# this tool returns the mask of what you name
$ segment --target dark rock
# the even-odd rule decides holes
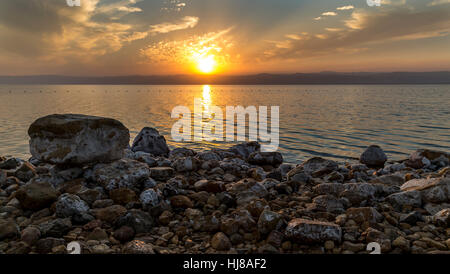
[[[122,253],[127,254],[155,254],[154,250],[153,249],[153,245],[140,240],[133,240],[125,245],[122,250]]]
[[[118,189],[114,189],[110,191],[110,197],[116,204],[125,205],[131,202],[134,202],[138,200],[137,197],[136,193],[132,190],[127,188],[120,188]]]
[[[258,225],[258,230],[261,234],[265,235],[271,232],[271,231],[280,229],[283,225],[284,221],[281,215],[275,212],[268,210],[264,210],[261,214],[258,220],[257,227]]]
[[[160,135],[158,131],[154,128],[144,127],[136,137],[133,142],[131,149],[133,152],[142,151],[151,154],[155,156],[159,156],[163,155],[168,156],[170,150],[167,145],[164,136]]]
[[[93,209],[92,212],[94,216],[102,221],[110,224],[114,224],[119,218],[127,213],[127,209],[122,206],[118,205],[114,205],[105,208],[97,209]]]
[[[54,237],[59,238],[63,236],[72,228],[72,224],[70,218],[66,218],[64,219],[59,219],[51,220],[47,222],[45,222],[39,225],[39,229],[41,233],[42,237]]]
[[[278,166],[283,163],[283,156],[278,152],[261,152],[257,151],[250,154],[247,160],[248,160],[249,163],[262,166],[265,165]]]
[[[128,226],[123,226],[113,232],[113,237],[123,243],[131,240],[134,238],[135,232],[133,228]]]
[[[38,210],[50,206],[58,197],[58,192],[50,183],[46,182],[30,182],[24,186],[19,189],[16,193],[16,198],[20,201],[21,207],[25,209]]]
[[[55,207],[56,211],[56,215],[61,218],[70,217],[74,215],[80,215],[89,211],[89,207],[87,203],[79,198],[77,195],[70,194],[66,193],[67,194],[64,194],[59,197]]]
[[[371,145],[362,153],[360,157],[360,161],[361,163],[366,165],[369,167],[377,168],[384,167],[385,162],[387,161],[387,157],[383,150],[380,147],[376,145]]]
[[[231,247],[231,243],[229,239],[224,233],[220,232],[218,232],[212,237],[211,242],[211,246],[215,249],[219,251],[228,251]]]
[[[37,241],[36,244],[36,250],[37,252],[42,254],[46,254],[51,252],[53,247],[59,246],[61,245],[65,245],[65,243],[64,239],[59,238],[47,237],[49,238],[44,238]]]
[[[169,179],[173,176],[174,173],[174,169],[170,167],[155,167],[150,169],[151,171],[151,177],[159,181],[165,181]]]
[[[15,177],[24,182],[28,182],[30,180],[34,177],[35,177],[36,173],[35,167],[30,164],[31,163],[25,162],[16,170],[15,175]]]
[[[10,219],[8,220],[0,219],[0,240],[3,240],[9,238],[16,238],[19,236],[20,236],[19,228],[16,223],[12,220]]]
[[[104,187],[109,190],[120,188],[129,188],[135,190],[139,190],[144,182],[150,177],[150,170],[146,164],[134,160],[128,159],[122,159],[107,165],[105,165],[95,169],[94,174],[94,179]]]
[[[120,217],[117,221],[117,226],[126,226],[131,227],[134,231],[134,232],[138,234],[141,233],[149,233],[154,225],[154,221],[152,217],[147,213],[140,210],[134,209],[129,210],[124,216]]]
[[[304,219],[292,219],[288,224],[285,234],[287,238],[294,240],[299,243],[315,243],[329,241],[327,240],[340,242],[342,237],[342,232],[341,228],[337,225],[333,223],[324,222],[308,220]]]

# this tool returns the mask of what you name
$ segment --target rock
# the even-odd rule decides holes
[[[219,161],[223,159],[216,153],[212,151],[206,151],[204,152],[200,152],[195,156],[199,159],[203,161]]]
[[[267,190],[261,183],[256,181],[252,179],[244,179],[237,182],[226,185],[226,188],[229,193],[236,195],[237,203],[238,205],[242,205],[247,203],[254,199],[261,198],[265,198],[268,194]]]
[[[397,237],[392,243],[393,246],[402,249],[404,251],[409,251],[410,249],[410,242],[406,239],[405,238],[400,236],[401,237]]]
[[[153,227],[155,222],[154,221],[151,215],[146,212],[140,210],[134,209],[130,209],[124,216],[120,217],[117,221],[117,226],[126,226],[131,227],[134,231],[134,232],[138,234],[141,233],[146,233],[150,232]]]
[[[109,164],[105,165],[95,169],[94,174],[94,180],[101,184],[105,189],[110,190],[120,188],[129,188],[135,190],[139,190],[144,182],[150,177],[150,170],[146,164],[134,160],[128,159],[122,159]]]
[[[170,159],[173,159],[181,157],[195,156],[196,154],[194,150],[186,148],[180,147],[181,148],[176,148],[170,151],[169,156]],[[206,153],[205,151],[204,153]]]
[[[313,199],[313,203],[308,206],[308,210],[314,211],[327,212],[338,214],[345,212],[344,205],[342,201],[331,195],[321,195],[319,196],[318,196]]]
[[[363,202],[367,200],[371,200],[374,199],[377,189],[375,185],[367,183],[347,183],[345,184],[344,185],[344,191],[341,192],[339,196],[342,197],[347,198],[350,202],[352,204],[358,206]]]
[[[168,156],[170,150],[167,145],[164,136],[160,135],[158,131],[154,128],[144,127],[136,137],[133,142],[131,149],[133,152],[142,151],[151,154],[155,156],[162,156],[160,155]]]
[[[366,222],[373,225],[378,223],[382,221],[383,217],[375,208],[371,207],[362,207],[360,208],[351,208],[347,209],[346,214],[348,218],[354,220],[356,223],[361,224]]]
[[[3,188],[6,183],[7,179],[7,172],[3,170],[0,169],[0,188]]]
[[[162,198],[160,191],[156,191],[153,189],[147,189],[140,194],[140,200],[144,208],[145,209],[149,209],[157,206],[161,204]]]
[[[0,162],[0,169],[8,170],[15,169],[20,165],[20,161],[18,159],[14,158],[11,158]]]
[[[436,225],[440,226],[445,227],[445,228],[450,227],[450,208],[446,208],[448,209],[444,209],[436,213],[433,217],[433,221]]]
[[[123,226],[113,232],[113,237],[123,243],[132,240],[134,237],[135,233],[134,229],[128,226]]]
[[[178,172],[189,172],[198,170],[200,166],[200,161],[197,159],[191,156],[187,157],[185,157],[176,159],[172,164],[172,167]]]
[[[275,212],[268,210],[264,210],[261,214],[257,222],[258,230],[261,234],[265,235],[271,232],[271,231],[280,229],[283,225],[284,221],[281,215]]]
[[[154,250],[153,249],[153,245],[140,240],[133,240],[125,245],[122,250],[122,253],[127,254],[155,254]]]
[[[127,213],[127,209],[122,206],[118,205],[113,205],[108,207],[99,209],[93,209],[92,212],[96,218],[100,220],[110,224],[114,224],[119,218]]]
[[[403,183],[404,185],[404,179],[402,176],[396,175],[385,175],[381,176],[369,181],[369,183],[373,184],[377,184],[387,186],[393,186],[400,187]]]
[[[26,228],[21,232],[21,240],[26,243],[30,246],[32,246],[38,241],[41,236],[41,232],[40,231],[37,227],[31,226],[30,226]]]
[[[366,165],[371,168],[382,168],[387,160],[387,157],[383,150],[378,146],[376,145],[371,145],[362,153],[360,157],[360,161],[361,163]]]
[[[220,232],[218,232],[212,237],[211,242],[211,246],[215,249],[219,251],[228,251],[231,247],[231,243],[229,239],[224,233]]]
[[[30,182],[19,189],[16,193],[16,198],[20,201],[21,207],[25,209],[38,210],[50,206],[58,197],[58,192],[50,183],[46,182]]]
[[[387,197],[386,200],[388,202],[396,209],[401,211],[405,206],[412,207],[419,207],[422,205],[422,201],[420,192],[416,190],[413,190],[409,191],[405,191],[397,193],[392,194]]]
[[[77,193],[77,197],[78,196],[83,200],[89,204],[91,204],[96,201],[101,199],[102,195],[102,194],[99,190],[95,189],[85,189]]]
[[[47,237],[49,238],[44,238],[37,241],[36,244],[36,251],[39,253],[43,254],[50,253],[54,247],[58,246],[65,245],[65,243],[64,239],[59,238]]]
[[[16,171],[14,175],[15,177],[24,182],[27,182],[33,178],[37,174],[35,168],[28,162],[24,162]]]
[[[230,152],[243,158],[243,159],[247,159],[251,153],[258,151],[260,151],[260,144],[257,142],[248,142],[244,143],[238,144],[227,150]]]
[[[128,147],[130,135],[128,129],[121,123],[114,119],[76,114],[55,114],[37,119],[29,128],[28,133],[30,137],[30,151],[34,158],[44,162],[48,162],[54,164],[84,164],[96,162],[110,162],[122,158],[124,149]]]
[[[159,181],[165,181],[169,179],[173,176],[174,173],[174,169],[170,167],[155,167],[150,169],[151,171],[151,177]]]
[[[194,207],[194,205],[190,199],[186,196],[182,195],[175,195],[177,196],[172,196],[170,199],[171,206],[177,208],[182,208],[187,209],[185,208],[190,208]]]
[[[42,237],[54,237],[59,238],[63,236],[72,228],[72,224],[70,218],[66,218],[64,219],[59,219],[51,220],[47,222],[45,222],[39,225],[39,229],[41,233]]]
[[[151,155],[151,154],[139,151],[139,152],[134,153],[134,157],[130,159],[132,159],[145,163],[150,167],[156,167],[158,164],[157,160]]]
[[[406,223],[411,225],[415,225],[416,223],[420,221],[421,222],[424,220],[422,215],[421,213],[417,211],[412,211],[414,212],[409,212],[411,213],[401,215],[399,221],[401,223]]]
[[[445,202],[450,201],[450,178],[433,178],[429,179],[414,179],[407,182],[401,186],[401,190],[406,191],[410,191],[414,190],[416,191],[420,191],[422,199],[425,203],[441,203]]]
[[[315,243],[329,241],[327,240],[341,242],[342,232],[341,228],[337,225],[333,223],[316,221],[298,218],[296,219],[292,219],[288,224],[285,233],[286,237],[290,239],[294,240],[299,243]]]
[[[64,194],[59,197],[55,207],[56,211],[56,215],[60,218],[71,217],[75,215],[81,215],[88,212],[89,211],[89,207],[87,203],[79,198],[77,195],[70,194],[66,193],[67,194]]]
[[[283,156],[278,152],[261,152],[257,151],[250,154],[247,160],[250,164],[253,164],[262,166],[267,165],[274,166],[278,166],[283,163]]]
[[[127,188],[120,188],[118,189],[114,189],[110,191],[110,197],[116,204],[125,205],[131,202],[134,202],[138,200],[137,197],[136,193],[132,190]]]
[[[19,229],[17,225],[14,221],[10,219],[8,220],[0,219],[0,240],[3,240],[9,238],[15,238],[19,236],[20,236],[20,234]]]
[[[200,180],[201,181],[197,181],[194,185],[195,189],[197,192],[204,191],[212,193],[219,193],[225,191],[225,183],[220,181],[216,181]]]
[[[422,168],[430,165],[432,160],[433,161],[440,158],[447,159],[447,162],[450,161],[450,153],[425,149],[420,149],[410,155],[409,159],[404,163],[409,167],[417,169],[421,169]]]
[[[101,227],[96,227],[94,230],[87,235],[87,240],[95,240],[99,241],[108,239],[108,235],[105,230],[100,228]]]

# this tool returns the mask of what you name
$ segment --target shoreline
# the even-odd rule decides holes
[[[196,151],[186,148],[169,149],[164,138],[155,128],[144,128],[129,147],[129,131],[118,121],[107,118],[78,115],[53,115],[36,120],[28,129],[32,158],[30,162],[0,157],[0,253],[13,254],[65,254],[69,243],[79,244],[82,254],[211,254],[215,253],[238,254],[367,254],[368,243],[378,243],[382,254],[450,254],[450,153],[430,150],[417,150],[405,161],[390,164],[382,148],[373,145],[361,152],[360,163],[342,164],[322,157],[313,157],[298,165],[284,163],[282,155],[276,152],[261,152],[257,142],[242,143],[227,149],[215,149],[208,151]]]

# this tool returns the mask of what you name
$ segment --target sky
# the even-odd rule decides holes
[[[32,75],[55,74],[81,76],[141,75],[206,74],[300,73],[328,71],[348,72],[353,71],[377,72],[382,71],[450,71],[450,0],[381,0],[380,6],[369,6],[366,0],[81,0],[81,6],[68,6],[65,0],[1,0],[0,5],[0,75]]]

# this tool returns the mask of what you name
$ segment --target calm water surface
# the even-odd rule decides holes
[[[351,86],[316,85],[280,86],[194,86],[92,86],[85,85],[37,86],[0,85],[0,155],[11,155],[25,159],[29,157],[27,129],[34,120],[45,115],[57,113],[77,113],[110,117],[117,119],[130,129],[132,139],[145,126],[155,127],[164,135],[172,148],[183,146],[198,149],[229,146],[233,143],[201,142],[179,143],[173,141],[170,135],[172,126],[176,120],[170,118],[173,107],[181,105],[189,107],[193,111],[194,98],[202,98],[205,105],[222,107],[225,112],[225,106],[280,106],[280,151],[288,162],[298,162],[312,156],[322,156],[334,159],[344,159],[350,157],[358,157],[363,149],[370,144],[378,144],[386,151],[391,159],[400,159],[418,148],[429,148],[450,151],[450,85],[407,86],[409,85]]]

